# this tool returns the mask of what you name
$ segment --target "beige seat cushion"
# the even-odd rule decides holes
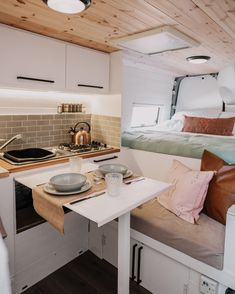
[[[179,218],[159,204],[155,199],[139,207],[132,211],[131,223],[131,227],[136,230],[152,238],[176,249],[194,258],[218,269],[222,270],[223,266],[224,243],[225,235],[225,226],[203,214],[201,214],[197,224],[191,224]]]

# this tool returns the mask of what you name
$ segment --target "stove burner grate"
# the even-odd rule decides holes
[[[93,140],[91,144],[83,145],[78,145],[71,143],[63,143],[59,144],[58,148],[62,150],[71,151],[69,152],[78,153],[91,152],[96,151],[108,149],[107,144],[101,143]]]

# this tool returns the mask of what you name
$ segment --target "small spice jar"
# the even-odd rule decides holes
[[[61,104],[57,106],[57,113],[62,113],[63,112],[63,108]]]
[[[69,112],[69,104],[64,104],[63,111],[65,112]]]

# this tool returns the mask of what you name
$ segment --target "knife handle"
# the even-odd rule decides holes
[[[98,193],[92,196],[90,196],[76,200],[69,203],[71,205],[84,201],[89,199],[94,198],[103,194],[105,194],[105,192],[100,192],[102,193]]]

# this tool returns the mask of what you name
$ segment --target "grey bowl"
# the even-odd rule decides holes
[[[124,175],[125,175],[128,169],[125,165],[119,164],[106,164],[99,166],[99,169],[102,174],[105,175],[108,173],[120,173]]]
[[[51,178],[49,182],[57,191],[63,192],[67,192],[71,191],[78,190],[84,185],[87,179],[86,176],[83,175],[78,173],[67,173],[63,174],[57,175]]]

